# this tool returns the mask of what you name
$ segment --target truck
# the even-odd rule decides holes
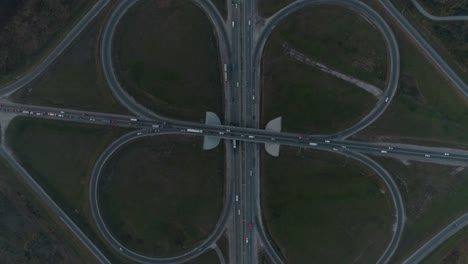
[[[29,111],[23,110],[22,113],[25,114],[29,114]]]
[[[233,149],[236,149],[236,141],[234,138],[233,143]]]
[[[153,124],[152,127],[155,128],[159,128],[159,125],[157,124]]]
[[[317,146],[317,144],[312,142],[310,142],[309,145],[312,146]]]
[[[135,118],[130,118],[130,121],[137,122],[135,121],[139,121]]]
[[[195,129],[187,128],[189,129],[186,129],[187,132],[198,133],[203,133],[203,130]]]

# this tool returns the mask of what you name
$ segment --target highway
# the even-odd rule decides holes
[[[60,56],[63,52],[83,30],[102,10],[109,2],[111,0],[98,0],[94,6],[79,20],[56,47],[37,65],[30,71],[19,77],[13,82],[5,86],[1,87],[0,92],[0,97],[7,97],[19,89],[25,86],[40,75],[52,62]]]
[[[202,8],[213,23],[219,39],[222,60],[229,68],[229,77],[228,83],[225,87],[226,103],[226,112],[232,112],[230,123],[237,126],[241,124],[247,127],[259,127],[259,108],[256,102],[260,94],[258,78],[261,53],[264,43],[276,24],[290,14],[306,6],[324,4],[333,4],[343,6],[356,11],[370,20],[382,31],[390,53],[390,68],[388,86],[376,107],[369,115],[361,120],[354,127],[333,136],[336,138],[344,138],[358,131],[373,122],[386,109],[396,91],[399,74],[399,58],[398,47],[393,34],[386,23],[371,9],[361,4],[357,1],[333,0],[315,0],[303,1],[287,6],[268,22],[262,31],[259,38],[254,39],[254,35],[260,35],[252,30],[255,22],[254,11],[251,1],[241,1],[234,8],[229,4],[229,16],[232,20],[225,23],[210,1],[194,1]],[[235,249],[235,262],[240,263],[252,263],[255,259],[254,254],[256,243],[248,243],[249,233],[251,241],[255,233],[248,230],[246,223],[251,223],[255,220],[254,216],[261,218],[260,206],[255,206],[259,196],[258,186],[254,184],[260,180],[246,182],[246,174],[252,170],[259,172],[258,164],[250,168],[248,161],[259,159],[258,148],[255,144],[249,144],[241,143],[237,151],[233,151],[230,160],[230,168],[238,172],[231,171],[230,175],[237,178],[235,182],[235,192],[242,196],[240,207],[245,211],[241,217],[234,215],[236,244]],[[112,91],[118,100],[133,113],[140,117],[162,120],[168,123],[174,123],[174,120],[158,115],[138,103],[121,87],[113,69],[112,56],[112,39],[118,23],[125,13],[136,1],[122,0],[113,11],[105,26],[101,43],[101,60],[105,76]],[[181,129],[189,127],[203,128],[203,125],[196,125],[187,122],[177,121]],[[271,241],[262,241],[265,247],[272,249]],[[260,232],[265,232],[262,221],[256,228]],[[243,110],[241,116],[237,115],[239,109]],[[240,168],[237,160],[243,160]],[[236,93],[233,83],[239,89]],[[235,98],[241,98],[241,102],[237,102]],[[249,140],[244,139],[238,142],[244,142]],[[251,49],[255,47],[253,55]],[[254,177],[259,177],[258,172]]]
[[[188,122],[148,120],[130,116],[90,112],[59,108],[25,105],[1,102],[0,105],[0,113],[8,113],[21,116],[48,119],[101,125],[131,128],[141,130],[140,133],[151,133],[151,131],[158,130],[162,132],[171,132],[175,130],[180,134],[200,136],[208,136],[231,140],[236,140],[240,142],[261,143],[277,143],[282,145],[316,149],[322,148],[334,151],[338,153],[345,151],[353,151],[361,153],[383,156],[401,157],[407,159],[426,160],[427,162],[446,161],[452,161],[462,162],[468,166],[468,150],[454,149],[448,152],[442,148],[416,146],[387,143],[374,143],[346,140],[323,139],[321,136],[291,133],[270,131],[254,128],[238,127],[222,125],[210,125],[195,123],[191,123],[187,127]],[[191,128],[201,132],[191,132],[186,130]]]
[[[392,239],[377,263],[387,263],[397,247],[404,228],[405,217],[403,203],[398,189],[389,174],[374,161],[359,153],[443,163],[454,163],[468,167],[468,152],[463,150],[453,150],[349,141],[346,138],[368,126],[384,112],[395,94],[398,84],[400,66],[398,46],[392,31],[385,21],[376,12],[360,1],[354,0],[299,0],[287,6],[265,21],[264,26],[258,26],[255,5],[252,1],[239,1],[235,7],[229,0],[228,21],[223,19],[210,0],[193,0],[206,14],[213,23],[218,39],[221,63],[230,67],[229,73],[224,83],[225,95],[225,119],[230,125],[209,125],[175,120],[156,114],[140,104],[122,88],[113,70],[112,55],[112,41],[116,27],[126,12],[137,0],[121,0],[108,18],[101,39],[101,61],[105,77],[114,96],[136,116],[119,115],[16,104],[5,101],[0,101],[0,113],[65,121],[131,128],[136,130],[125,135],[110,145],[101,155],[93,171],[90,196],[91,209],[99,230],[116,252],[139,263],[182,263],[198,256],[214,245],[232,220],[235,240],[234,251],[229,253],[236,263],[257,263],[258,245],[263,246],[273,263],[283,263],[283,257],[276,250],[263,225],[260,200],[259,143],[272,143],[334,152],[354,159],[368,166],[382,178],[390,192],[395,209],[395,222]],[[267,131],[259,129],[260,108],[258,103],[261,95],[260,72],[262,52],[269,35],[280,22],[291,14],[304,8],[317,6],[322,4],[342,6],[358,13],[380,30],[386,42],[390,67],[385,91],[371,112],[351,127],[332,135],[312,135]],[[170,258],[158,258],[140,255],[126,248],[117,241],[108,230],[99,212],[98,197],[99,175],[106,161],[121,146],[144,136],[156,136],[166,134],[179,134],[216,137],[226,139],[226,187],[226,202],[218,222],[207,239],[195,248],[181,255]],[[53,62],[107,4],[110,0],[100,0],[71,30],[60,44],[34,69],[0,90],[0,95],[5,98],[34,79]],[[16,161],[5,147],[0,147],[0,153],[39,196],[98,259],[102,263],[110,263],[107,259]],[[460,78],[388,0],[379,0],[382,4],[442,71],[466,96],[468,89]],[[468,223],[468,217],[463,216],[444,229],[407,260],[410,264],[419,261],[452,234]],[[237,149],[232,146],[233,139],[239,143]]]

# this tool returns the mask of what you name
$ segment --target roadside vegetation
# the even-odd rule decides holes
[[[68,263],[72,264],[91,263],[97,263],[93,256],[89,254],[87,249],[83,246],[68,232],[66,227],[58,223],[58,218],[51,217],[49,212],[41,205],[29,188],[25,187],[24,183],[20,181],[14,171],[2,160],[0,162],[0,205],[2,209],[0,213],[1,220],[0,225],[0,254],[2,259],[2,263]]]
[[[460,76],[466,82],[468,82],[468,43],[466,40],[465,33],[468,29],[468,21],[463,21],[445,22],[431,21],[420,14],[410,1],[402,0],[391,0],[399,10],[404,10],[404,15],[420,32],[426,39],[444,59]],[[441,15],[458,15],[463,12],[467,16],[468,4],[466,1],[455,1],[451,0],[437,3],[433,0],[431,6],[445,12]],[[429,1],[422,2],[418,0],[422,5],[428,7],[423,3],[429,3]],[[430,12],[433,10],[425,9]],[[433,13],[437,15],[438,13]]]
[[[223,204],[224,169],[223,148],[218,148],[211,151],[203,151],[201,137],[196,137],[165,135],[138,140],[124,146],[115,153],[105,166],[99,187],[99,200],[104,219],[113,235],[122,243],[130,249],[146,255],[161,257],[170,257],[189,251],[204,240],[213,229],[219,217]]]
[[[264,209],[265,219],[270,234],[281,250],[288,263],[375,263],[383,252],[390,240],[393,221],[393,206],[386,187],[374,173],[364,166],[353,161],[336,155],[323,152],[284,147],[279,158],[275,158],[263,153],[262,158],[262,201]]]
[[[426,0],[417,0],[419,4],[425,8],[425,10],[436,16],[451,16],[464,15],[468,15],[468,2],[464,1],[456,0],[446,0],[442,1]]]
[[[50,196],[84,232],[110,259],[114,263],[128,263],[109,251],[97,234],[89,207],[89,199],[88,195],[89,179],[95,162],[104,149],[113,141],[129,130],[123,129],[38,119],[18,117],[12,121],[6,133],[8,144],[18,161],[22,165]]]
[[[468,212],[468,205],[466,201],[468,198],[468,170],[456,167],[439,165],[411,161],[405,164],[395,159],[376,157],[375,159],[393,176],[399,187],[404,200],[407,218],[404,232],[398,248],[393,259],[393,263],[400,263],[448,224],[466,212]]]
[[[365,115],[375,106],[376,98],[358,87],[319,70],[315,67],[304,64],[289,55],[285,47],[292,48],[304,54],[310,59],[326,65],[337,71],[362,80],[374,85],[383,90],[385,86],[386,74],[386,50],[383,38],[377,30],[357,14],[339,7],[323,6],[302,11],[290,17],[274,31],[267,42],[263,56],[262,122],[264,126],[270,120],[279,116],[283,116],[283,126],[285,131],[316,133],[328,133],[337,132],[354,124]]]
[[[15,102],[21,103],[78,109],[94,111],[126,113],[124,109],[117,103],[112,94],[103,75],[100,62],[99,50],[100,40],[100,32],[104,24],[105,18],[111,10],[112,4],[109,4],[96,19],[92,22],[57,60],[37,78],[27,86],[13,94],[12,97]]]
[[[0,2],[0,82],[12,81],[19,75],[29,67],[36,63],[56,45],[71,27],[73,23],[79,19],[97,0],[90,0],[72,1],[64,0],[25,0],[21,1],[13,0],[5,0]]]
[[[468,263],[468,253],[467,249],[468,241],[468,227],[465,227],[454,235],[444,242],[427,257],[420,263],[425,264],[461,264]]]
[[[173,117],[195,120],[203,119],[206,111],[212,111],[222,116],[223,83],[221,81],[221,71],[218,55],[218,46],[212,24],[203,12],[189,0],[171,1],[160,1],[142,0],[129,10],[121,22],[115,38],[115,45],[114,52],[116,64],[116,70],[128,92],[144,105],[158,113]]]
[[[215,5],[220,13],[225,20],[227,16],[227,5],[228,1],[224,0],[211,0]],[[233,2],[236,1],[240,1],[238,0],[232,0]],[[230,2],[229,4],[231,4]]]
[[[295,1],[296,0],[258,0],[258,6],[257,6],[259,14],[264,17],[268,17],[272,15],[278,11],[282,8]]]
[[[441,74],[435,67],[414,45],[395,23],[392,19],[388,18],[399,43],[401,63],[400,84],[397,93],[390,105],[384,114],[370,126],[352,138],[357,140],[414,143],[439,146],[450,146],[458,148],[468,148],[468,102]],[[379,5],[374,3],[373,7],[384,17],[388,17]]]

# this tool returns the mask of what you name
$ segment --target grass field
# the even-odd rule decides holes
[[[397,37],[400,49],[401,61],[401,73],[400,86],[394,99],[384,114],[373,124],[354,138],[356,139],[393,141],[418,143],[422,141],[426,144],[441,145],[448,144],[462,148],[468,148],[468,115],[467,100],[462,98],[456,89],[450,85],[424,56],[415,47],[413,43],[409,41],[407,36],[402,34],[399,28],[392,23],[392,27]],[[385,13],[379,12],[385,17]]]
[[[7,131],[7,141],[21,165],[30,173],[41,186],[83,231],[110,259],[114,263],[129,263],[109,253],[109,249],[103,245],[94,228],[94,221],[90,215],[88,195],[89,178],[95,162],[98,157],[107,145],[124,133],[130,130],[63,122],[26,118],[17,118],[12,121]]]
[[[220,262],[216,253],[214,250],[210,250],[197,258],[194,260],[185,263],[190,264],[219,264]]]
[[[418,162],[413,162],[408,166],[395,159],[385,158],[374,158],[393,176],[399,187],[403,197],[406,208],[406,213],[407,219],[405,229],[399,246],[395,254],[394,263],[399,263],[411,254],[425,242],[449,223],[464,213],[468,211],[468,205],[466,201],[468,198],[468,173],[467,169],[457,172],[455,167],[430,164]]]
[[[77,240],[70,237],[72,236],[63,225],[58,223],[58,219],[54,219],[50,216],[50,212],[43,207],[32,192],[24,186],[23,182],[19,181],[17,176],[3,160],[0,161],[0,202],[1,210],[0,214],[2,221],[0,221],[0,254],[2,259],[1,263],[68,263],[72,264],[91,263],[98,263],[85,247],[81,246]]]
[[[286,42],[291,47],[300,51],[309,57],[338,71],[344,73],[372,84],[382,89],[384,88],[387,72],[387,51],[383,36],[375,27],[357,13],[341,7],[324,5],[300,11],[289,17],[276,28],[274,33],[282,42]]]
[[[111,3],[96,20],[90,24],[71,45],[47,70],[30,84],[17,92],[12,97],[15,102],[58,107],[62,107],[95,111],[112,112],[124,113],[125,111],[115,100],[109,89],[102,73],[99,54],[100,35],[100,31],[104,23],[105,18],[111,9]]]
[[[176,1],[158,1],[142,0],[131,9],[123,19],[116,35],[114,53],[117,65],[116,70],[128,92],[143,104],[157,112],[168,116],[196,120],[203,119],[206,111],[216,112],[219,116],[223,116],[222,111],[223,87],[221,81],[221,72],[218,55],[218,47],[211,22],[200,9],[188,0]]]
[[[386,188],[380,180],[372,171],[350,160],[328,153],[292,148],[283,148],[280,158],[273,158],[263,153],[262,163],[263,199],[264,214],[270,234],[282,251],[289,263],[375,263],[380,256],[390,240],[393,221],[393,207],[389,196],[381,192],[387,192]]]
[[[223,205],[223,191],[224,169],[223,149],[219,148],[209,152],[202,150],[202,138],[172,135],[155,137],[139,140],[123,147],[110,159],[103,172],[103,177],[99,187],[101,209],[109,228],[116,238],[131,249],[146,255],[165,257],[173,256],[188,251],[203,241],[212,230],[218,219]]]
[[[258,0],[258,11],[260,15],[264,17],[268,17],[272,15],[278,11],[282,8],[295,1],[293,0]]]
[[[0,47],[2,47],[0,54],[0,83],[12,82],[20,75],[29,70],[41,60],[58,44],[77,21],[92,7],[96,0],[67,1],[61,0],[25,0],[21,1],[11,0],[0,1]]]
[[[321,7],[308,10],[294,16],[275,31],[269,39],[265,48],[263,63],[263,90],[262,121],[264,125],[270,120],[279,116],[283,116],[283,126],[285,131],[316,133],[332,133],[349,127],[360,119],[374,107],[376,98],[352,84],[338,79],[319,70],[291,59],[284,51],[282,44],[285,43],[310,57],[350,75],[379,84],[384,89],[385,71],[386,67],[385,48],[381,38],[378,33],[359,17],[344,9],[333,7]],[[342,34],[346,24],[351,25],[350,33]],[[372,39],[371,44],[361,45],[363,39]],[[319,26],[324,24],[328,27]],[[367,65],[364,70],[363,65]],[[354,52],[345,52],[350,50]]]
[[[468,263],[468,253],[467,249],[468,237],[468,227],[465,227],[454,235],[444,242],[425,259],[420,264],[461,264]]]

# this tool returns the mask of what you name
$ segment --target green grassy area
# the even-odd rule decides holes
[[[392,203],[385,186],[373,172],[361,165],[351,160],[329,153],[291,148],[282,148],[280,157],[276,158],[262,154],[262,196],[265,218],[269,232],[279,247],[289,263],[375,263],[383,252],[390,240],[393,221],[393,208]]]
[[[258,8],[258,13],[262,16],[264,17],[268,17],[272,15],[278,11],[282,8],[295,1],[296,0],[258,0],[257,2]]]
[[[220,13],[225,20],[227,16],[227,1],[225,0],[211,0],[215,5]],[[231,0],[234,1],[239,1],[237,0]],[[229,4],[231,4],[230,2]]]
[[[448,144],[462,148],[468,148],[468,114],[467,101],[461,97],[457,90],[445,79],[441,75],[435,68],[402,32],[399,27],[396,27],[393,20],[387,18],[387,21],[392,21],[391,25],[397,37],[400,50],[401,62],[400,86],[394,99],[384,114],[372,125],[354,137],[355,139],[378,140],[419,143],[423,140],[423,144],[442,145]],[[378,4],[374,4],[383,16],[387,17]]]
[[[193,248],[204,240],[214,227],[220,215],[223,203],[223,191],[224,169],[223,148],[218,148],[211,151],[203,151],[201,137],[175,136],[170,135],[147,138],[126,145],[116,152],[105,167],[99,189],[99,200],[104,218],[110,230],[118,240],[132,250],[146,255],[162,257],[174,256],[185,252]]]
[[[0,84],[5,84],[13,81],[19,76],[30,70],[48,55],[62,40],[68,32],[89,10],[98,0],[67,1],[41,0],[27,0],[23,1],[7,0],[0,3],[0,36],[0,45],[2,48],[0,63]]]
[[[76,239],[72,235],[57,217],[51,217],[51,212],[43,206],[30,189],[25,186],[18,176],[5,161],[0,160],[0,205],[2,209],[0,214],[2,219],[0,223],[0,254],[2,257],[2,263],[74,263],[78,264],[85,263],[97,263],[97,261],[83,245]]]
[[[110,259],[114,263],[129,263],[110,253],[109,248],[105,246],[97,234],[89,208],[89,200],[88,196],[89,178],[95,162],[104,149],[114,140],[129,130],[91,125],[27,118],[20,117],[13,120],[7,131],[7,142],[19,162],[67,214],[83,231]]]
[[[214,250],[210,250],[197,258],[194,260],[185,263],[190,264],[219,264],[220,262],[216,253]]]
[[[435,234],[459,216],[468,211],[468,205],[466,202],[468,198],[468,170],[465,170],[457,172],[455,167],[431,164],[419,162],[413,162],[408,166],[395,159],[385,158],[374,158],[393,176],[399,187],[405,203],[407,220],[404,232],[392,263],[400,263]]]
[[[317,69],[290,58],[285,52],[283,46],[285,42],[290,46],[309,56],[318,56],[314,58],[325,64],[334,65],[343,64],[342,69],[348,69],[348,73],[362,72],[364,78],[364,72],[343,61],[357,59],[364,60],[368,59],[371,64],[376,66],[372,72],[368,72],[367,77],[374,76],[374,81],[378,82],[379,78],[384,77],[379,74],[377,69],[386,68],[381,64],[381,55],[366,57],[365,52],[358,48],[356,52],[345,56],[342,51],[345,47],[339,47],[345,38],[351,39],[345,49],[353,49],[359,46],[357,40],[368,34],[372,40],[376,36],[374,30],[367,31],[369,27],[363,27],[362,21],[354,22],[354,15],[343,9],[332,7],[320,7],[298,14],[282,25],[272,34],[266,45],[263,59],[262,120],[263,125],[279,116],[283,116],[283,127],[285,131],[316,133],[329,133],[336,132],[349,127],[360,119],[374,107],[376,98],[363,90],[347,82],[336,78]],[[341,40],[335,36],[341,35],[328,33],[337,33],[345,21],[353,25],[350,32],[361,30],[359,34],[345,34]],[[322,29],[318,32],[307,27],[315,28],[314,23],[318,18],[325,19],[328,30]],[[362,45],[370,50],[386,52],[380,48],[376,48],[380,41],[376,41],[373,45]],[[336,19],[336,24],[330,19],[342,14],[344,19]],[[321,49],[324,55],[318,55]],[[326,19],[326,14],[331,15]]]
[[[429,20],[419,13],[410,1],[402,0],[392,0],[395,6],[404,13],[404,16],[410,21],[413,26],[417,28],[424,37],[452,68],[466,82],[468,82],[468,45],[465,37],[465,33],[468,29],[468,22],[463,21],[445,22],[440,22]],[[454,7],[453,3],[440,3],[440,6],[448,7],[453,6]],[[457,5],[460,4],[461,6],[468,7],[467,3],[462,1],[458,1]]]
[[[140,102],[156,112],[173,117],[195,120],[203,119],[206,111],[216,112],[218,116],[222,116],[222,107],[223,91],[216,39],[211,22],[202,11],[189,0],[173,1],[158,1],[142,0],[129,10],[127,14],[123,19],[116,33],[114,55],[116,63],[116,70],[128,92]]]
[[[292,15],[285,20],[275,29],[274,35],[275,41],[285,42],[292,48],[298,50],[310,58],[328,66],[340,72],[354,77],[374,85],[382,89],[384,88],[387,74],[387,52],[385,43],[382,35],[379,30],[358,14],[345,8],[334,6],[329,6],[325,5],[302,10]]]
[[[100,31],[104,25],[104,21],[111,9],[112,4],[108,4],[110,5],[93,21],[58,59],[36,79],[24,88],[15,93],[12,97],[15,102],[39,105],[80,109],[92,111],[114,112],[125,113],[125,111],[115,100],[102,73],[100,62],[99,50],[100,40]]]
[[[465,227],[454,235],[444,242],[428,256],[420,263],[425,264],[438,264],[442,263],[453,264],[461,264],[468,263],[468,252],[466,248],[468,241],[468,227]]]

